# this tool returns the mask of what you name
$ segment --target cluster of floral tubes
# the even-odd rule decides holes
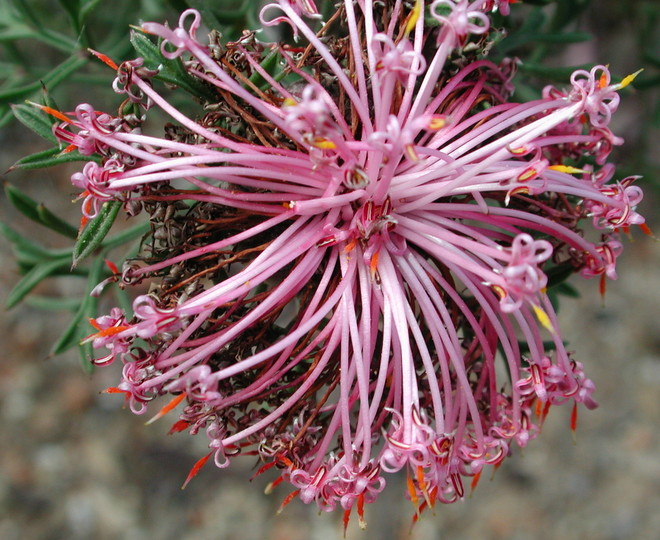
[[[100,352],[95,364],[122,363],[121,382],[107,391],[123,393],[135,414],[145,413],[153,400],[160,403],[157,418],[176,408],[180,413],[171,432],[207,433],[210,452],[193,467],[191,478],[209,459],[222,469],[241,453],[258,459],[258,473],[292,485],[282,505],[296,498],[327,511],[340,507],[347,517],[355,509],[363,525],[363,508],[385,488],[387,473],[407,472],[407,495],[418,509],[461,499],[487,465],[498,466],[515,445],[523,448],[537,433],[551,405],[571,403],[593,409],[593,384],[565,347],[548,291],[553,276],[577,273],[585,277],[616,278],[615,262],[622,249],[618,234],[645,221],[634,209],[643,196],[631,177],[615,182],[613,166],[605,162],[612,147],[622,143],[607,126],[631,75],[616,85],[604,65],[574,73],[566,89],[544,88],[542,98],[522,104],[511,101],[515,60],[496,65],[480,54],[488,44],[491,12],[508,13],[508,0],[342,1],[325,21],[311,0],[278,0],[261,11],[263,25],[289,24],[296,43],[264,43],[251,31],[232,43],[199,39],[200,15],[192,9],[182,14],[177,27],[145,22],[140,31],[159,38],[163,57],[181,60],[187,75],[207,90],[197,118],[188,117],[166,98],[173,90],[158,86],[140,58],[116,66],[115,90],[126,98],[116,117],[82,104],[54,129],[59,139],[84,154],[99,156],[71,179],[82,191],[84,219],[93,218],[106,201],[121,201],[128,215],[147,214],[152,226],[137,257],[126,261],[111,279],[138,291],[130,314],[118,308],[92,321],[96,331],[87,338]],[[170,116],[163,136],[146,135],[150,108]],[[596,228],[598,240],[588,240],[580,227]],[[263,66],[275,56],[278,72]]]

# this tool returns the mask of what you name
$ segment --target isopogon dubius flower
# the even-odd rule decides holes
[[[547,291],[551,271],[568,269],[586,276],[616,277],[614,265],[621,246],[612,230],[601,245],[589,241],[578,231],[578,221],[590,217],[598,228],[619,228],[644,222],[635,209],[642,196],[630,179],[606,184],[612,167],[572,167],[575,156],[593,157],[602,165],[615,138],[606,127],[619,99],[606,67],[575,74],[568,89],[547,89],[541,99],[525,103],[510,102],[512,62],[498,66],[463,49],[464,45],[487,34],[491,9],[508,10],[508,2],[452,0],[417,1],[411,11],[403,3],[341,2],[331,33],[325,34],[314,3],[278,0],[261,13],[270,23],[287,22],[306,47],[258,43],[250,34],[220,50],[199,39],[200,15],[188,9],[174,28],[146,22],[142,30],[161,39],[163,56],[183,59],[187,73],[216,95],[198,119],[187,116],[165,98],[140,62],[119,66],[117,88],[143,113],[114,117],[81,105],[75,118],[65,118],[54,132],[64,141],[102,158],[72,178],[84,191],[86,215],[93,216],[98,204],[113,198],[149,214],[153,228],[138,261],[124,266],[123,286],[149,281],[150,291],[135,298],[132,315],[117,309],[95,321],[94,346],[106,350],[101,363],[117,359],[125,366],[116,391],[125,393],[134,411],[142,413],[160,396],[175,396],[162,411],[184,406],[172,430],[207,433],[210,450],[192,472],[212,457],[223,468],[239,454],[257,456],[263,473],[273,466],[293,490],[284,503],[296,496],[325,510],[362,511],[385,487],[387,472],[408,471],[408,496],[419,508],[464,497],[466,478],[474,487],[484,466],[500,464],[514,445],[525,446],[537,433],[549,406],[570,400],[593,408],[593,384],[566,350]],[[155,107],[171,117],[164,137],[146,134],[141,121]],[[279,57],[278,76],[262,67],[268,53]],[[466,55],[461,68],[451,61],[456,52]]]

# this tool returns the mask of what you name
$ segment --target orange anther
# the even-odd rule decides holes
[[[606,292],[606,276],[604,272],[600,277],[599,286],[599,291],[602,298],[604,299]]]
[[[274,481],[269,483],[264,490],[264,493],[267,495],[271,494],[275,487],[276,487],[285,480],[284,479],[284,478],[280,476],[275,480]]]
[[[376,252],[371,258],[370,263],[370,267],[372,279],[373,277],[374,279],[377,271],[379,256],[379,252]]]
[[[180,432],[186,429],[190,426],[189,422],[185,420],[178,420],[178,421],[174,423],[168,432],[168,435]]]
[[[367,524],[364,518],[364,493],[361,493],[357,499],[357,510],[359,526],[362,530],[366,530]]]
[[[125,390],[115,387],[109,387],[101,392],[101,393],[112,394],[122,393],[129,396],[130,392],[129,391]]]
[[[286,496],[282,503],[277,511],[277,514],[280,514],[289,503],[299,494],[300,490],[301,489],[297,489]]]
[[[103,329],[93,336],[96,338],[100,338],[112,336],[122,332],[130,328],[130,326],[124,325],[115,326]]]
[[[104,259],[104,261],[109,270],[114,274],[119,274],[119,271],[117,267],[113,262],[108,259]]]
[[[70,123],[73,121],[64,114],[57,110],[47,106],[38,104],[30,101],[27,101],[28,104],[35,106],[50,115],[55,117],[63,122]]]
[[[350,520],[350,516],[351,510],[350,508],[346,510],[345,510],[343,514],[343,536],[345,539],[347,528]]]
[[[646,223],[641,223],[643,224],[639,224],[639,228],[641,229],[643,233],[649,236],[654,236],[650,228]]]
[[[101,331],[102,330],[100,325],[96,322],[96,320],[92,318],[88,318],[88,321],[90,324],[92,326],[97,330]]]
[[[573,433],[575,433],[577,426],[577,417],[578,415],[577,402],[574,402],[571,414],[570,421],[570,428]]]
[[[182,490],[185,489],[189,482],[197,475],[199,471],[206,463],[213,454],[213,450],[206,455],[200,459],[194,464],[189,473],[181,488]]]
[[[471,483],[471,494],[476,488],[478,484],[481,477],[482,472],[483,468],[473,476]]]
[[[418,501],[417,491],[412,477],[408,471],[407,478],[407,486],[410,497],[412,502],[415,507],[417,507]]]
[[[118,69],[118,65],[111,59],[106,55],[92,49],[88,49],[89,52],[100,60],[112,69],[117,70]]]
[[[182,400],[186,398],[187,394],[185,392],[176,396],[169,402],[153,417],[144,424],[148,425],[154,422],[164,416],[169,412],[175,408]]]

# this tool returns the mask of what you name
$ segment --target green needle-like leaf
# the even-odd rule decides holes
[[[121,202],[113,201],[104,203],[96,217],[90,221],[80,235],[74,247],[73,256],[73,267],[75,267],[85,258],[93,253],[96,249],[100,247],[113,224],[121,207]]]
[[[10,292],[6,301],[6,308],[9,309],[16,305],[32,290],[43,280],[57,272],[70,265],[70,257],[62,257],[57,259],[47,260],[38,264],[22,278]]]
[[[38,204],[37,211],[42,224],[48,228],[62,235],[75,240],[78,234],[78,229],[67,222],[60,218],[52,212],[45,206],[42,204]]]
[[[10,105],[14,115],[20,122],[43,138],[49,140],[50,142],[57,143],[57,140],[52,131],[53,120],[42,111],[31,105],[21,104],[19,105]]]
[[[78,308],[72,319],[64,332],[52,347],[51,352],[52,355],[58,355],[80,344],[80,342],[87,334],[91,333],[83,322],[84,318],[93,318],[97,316],[98,299],[90,294],[93,289],[103,278],[104,264],[103,257],[98,257],[93,262],[90,269],[84,296],[81,300]],[[91,358],[91,349],[86,348],[81,350],[81,355],[84,351],[86,361],[83,362],[83,366],[87,371],[91,366],[88,359]]]
[[[77,229],[51,212],[42,204],[37,202],[11,184],[5,183],[5,193],[9,201],[20,211],[30,219],[63,235],[73,239],[77,239]]]
[[[83,156],[77,151],[73,151],[63,154],[61,148],[57,147],[39,152],[22,158],[13,164],[9,170],[20,169],[34,169],[51,167],[60,164],[81,161],[100,161],[99,156]]]
[[[130,40],[138,55],[144,59],[144,65],[150,69],[155,69],[159,70],[157,78],[167,83],[176,85],[197,97],[212,101],[217,100],[217,97],[213,91],[188,74],[181,63],[180,59],[171,60],[164,57],[161,52],[159,45],[154,44],[149,38],[140,32],[132,32]]]

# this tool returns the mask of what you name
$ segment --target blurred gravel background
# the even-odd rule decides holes
[[[229,470],[219,471],[208,465],[184,492],[179,489],[193,463],[206,452],[206,441],[167,435],[168,421],[147,426],[121,407],[122,397],[98,394],[102,389],[116,384],[119,366],[99,370],[91,376],[84,374],[75,355],[47,359],[48,351],[66,323],[66,316],[37,311],[22,305],[0,315],[2,348],[0,363],[0,539],[5,540],[239,540],[320,540],[341,538],[340,515],[317,515],[316,509],[294,502],[278,517],[276,511],[286,491],[263,495],[263,479],[249,485],[251,460],[239,460]],[[660,302],[660,245],[638,233],[633,243],[627,240],[617,282],[609,282],[605,306],[601,302],[596,281],[579,283],[582,299],[563,302],[561,313],[564,335],[596,384],[600,408],[590,413],[581,408],[575,445],[568,426],[570,410],[553,409],[539,439],[504,463],[491,482],[484,478],[471,499],[427,513],[410,533],[412,505],[405,500],[402,479],[393,478],[378,502],[367,509],[368,530],[363,532],[351,521],[347,539],[555,540],[660,540],[660,326],[657,319]],[[640,67],[629,58],[636,47],[635,19],[628,15],[631,2],[607,2],[621,11],[600,10],[597,1],[587,22],[600,38],[594,42],[570,49],[561,63],[608,62],[617,73],[631,73]],[[67,171],[50,171],[24,175],[12,173],[8,179],[52,207],[75,217]],[[635,166],[631,161],[646,135],[654,151],[658,134],[641,128],[650,112],[650,99],[629,94],[624,100],[613,130],[627,139],[626,170]],[[23,127],[0,130],[0,170],[4,170],[19,157],[43,148]],[[0,239],[0,305],[18,277],[6,240]],[[658,235],[660,228],[657,211],[658,191],[650,188],[641,210]],[[29,225],[1,198],[0,217],[27,232]],[[42,293],[67,295],[78,284],[71,280],[49,281]],[[659,170],[657,154],[646,160],[646,171]],[[72,95],[69,106],[85,97]]]

